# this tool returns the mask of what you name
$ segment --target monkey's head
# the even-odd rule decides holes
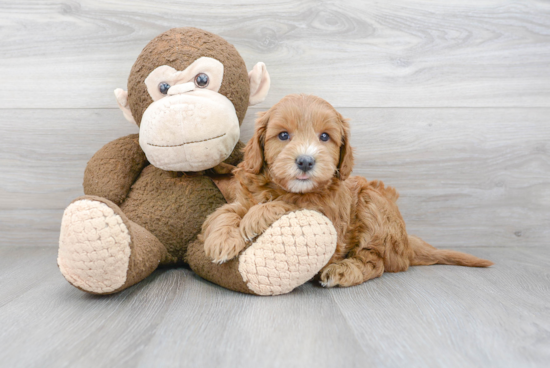
[[[256,64],[251,72],[247,72],[245,63],[235,48],[221,37],[196,28],[174,28],[156,37],[143,50],[132,67],[128,82],[128,91],[115,90],[117,101],[127,120],[140,126],[139,143],[151,164],[161,169],[171,171],[199,171],[209,169],[221,163],[231,154],[240,136],[240,127],[249,106],[262,102],[267,94],[270,84],[270,78],[263,63]]]

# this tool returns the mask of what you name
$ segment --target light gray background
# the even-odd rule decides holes
[[[196,1],[1,1],[0,7],[0,346],[0,366],[115,366],[208,365],[293,366],[533,366],[550,362],[549,273],[550,189],[550,1],[447,0],[443,1]],[[357,148],[355,174],[384,181],[401,191],[400,207],[409,230],[438,247],[470,247],[465,251],[494,260],[497,266],[487,270],[439,266],[412,269],[408,273],[389,275],[355,288],[327,290],[308,285],[289,295],[276,298],[256,298],[232,293],[200,280],[185,270],[160,271],[145,282],[112,298],[89,297],[65,283],[54,264],[62,210],[82,192],[81,181],[87,160],[106,142],[137,131],[118,111],[112,90],[125,85],[133,61],[148,41],[168,28],[193,25],[216,33],[235,45],[250,68],[258,61],[266,62],[273,84],[266,102],[249,110],[242,128],[243,141],[251,137],[255,112],[265,110],[288,93],[304,92],[324,97],[352,122],[352,144]]]
[[[358,151],[355,174],[383,180],[401,191],[401,208],[410,230],[438,246],[542,246],[550,233],[550,18],[550,2],[535,1],[325,1],[246,2],[210,1],[193,2],[31,1],[4,2],[0,11],[0,208],[1,244],[22,246],[41,245],[56,247],[61,213],[72,199],[82,194],[82,176],[87,160],[104,144],[117,137],[138,131],[117,110],[113,89],[125,87],[130,67],[147,42],[166,29],[185,25],[200,27],[221,35],[236,46],[250,69],[258,60],[266,63],[273,81],[267,101],[249,111],[243,126],[243,140],[250,138],[255,112],[265,110],[288,93],[311,93],[326,99],[352,120],[352,142]]]

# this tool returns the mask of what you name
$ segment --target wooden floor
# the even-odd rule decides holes
[[[56,249],[51,247],[0,247],[0,367],[379,367],[547,367],[550,360],[550,247],[469,247],[468,252],[495,261],[496,265],[488,270],[446,266],[413,267],[406,273],[388,274],[359,286],[345,289],[324,289],[312,284],[305,285],[288,295],[273,297],[250,296],[229,291],[202,280],[186,269],[161,270],[145,281],[117,295],[104,297],[88,295],[70,286],[63,278],[55,265]]]

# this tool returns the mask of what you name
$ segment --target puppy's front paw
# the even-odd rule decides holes
[[[252,242],[257,236],[262,234],[265,231],[276,221],[287,212],[288,206],[284,204],[277,204],[270,202],[272,203],[259,204],[252,207],[242,219],[239,225],[241,234],[244,240]]]
[[[206,256],[210,258],[216,263],[223,263],[235,257],[244,249],[246,245],[237,227],[224,226],[211,233],[204,241],[204,247]]]
[[[321,271],[320,282],[323,287],[334,287],[336,286],[347,287],[360,284],[363,282],[363,275],[359,267],[357,267],[351,259],[345,259],[344,260],[328,265]]]
[[[251,221],[253,219],[250,217],[246,217],[241,221],[239,228],[242,239],[247,242],[251,242],[259,235],[265,231],[259,222]]]

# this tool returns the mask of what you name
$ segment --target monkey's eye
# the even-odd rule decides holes
[[[326,133],[322,133],[320,136],[320,140],[325,142],[329,140],[330,138],[330,136]]]
[[[204,88],[208,86],[209,82],[209,78],[207,74],[203,73],[199,73],[199,74],[195,76],[195,85],[200,88]]]
[[[289,135],[288,132],[283,132],[279,133],[278,137],[281,141],[285,141],[289,139]]]
[[[163,94],[167,94],[170,87],[171,87],[168,83],[164,82],[161,82],[159,85],[159,91]]]

